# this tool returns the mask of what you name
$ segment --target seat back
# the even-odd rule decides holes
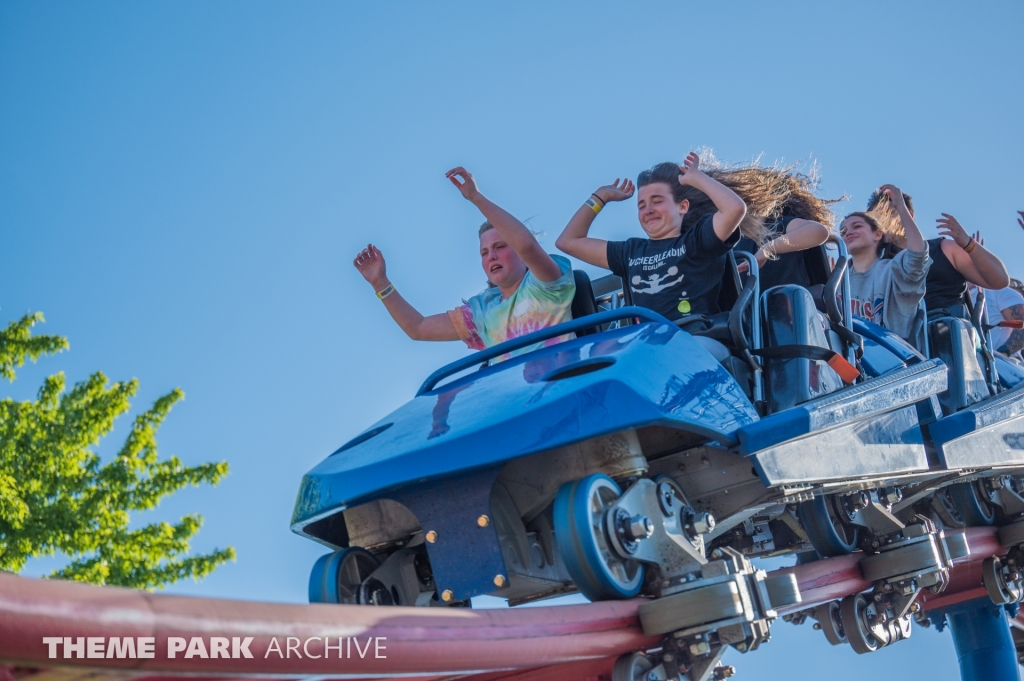
[[[965,320],[953,317],[944,317],[930,321],[928,327],[931,356],[942,360],[947,365],[948,389],[938,396],[945,415],[950,415],[972,404],[988,397],[989,393],[984,374],[978,361],[971,325]]]
[[[824,286],[827,283],[832,271],[828,253],[826,247],[823,243],[822,245],[802,251],[805,268],[806,267],[811,287],[818,285]]]
[[[575,285],[575,293],[571,305],[572,318],[577,319],[597,313],[597,308],[593,287],[590,278],[585,272],[578,270],[573,270]],[[598,331],[598,327],[590,327],[576,332],[577,337],[588,335]]]
[[[784,285],[769,289],[761,297],[764,346],[768,348],[790,345],[808,345],[831,349],[824,319],[817,309],[811,294],[804,288],[794,285]],[[842,388],[843,382],[839,375],[823,361],[803,358],[781,359],[765,358],[765,373],[769,414],[781,411]]]
[[[719,290],[718,305],[720,311],[726,312],[732,309],[739,297],[742,286],[741,278],[737,270],[737,264],[734,251],[730,251],[727,255],[726,264],[723,274],[722,283]]]

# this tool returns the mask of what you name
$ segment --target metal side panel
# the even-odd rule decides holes
[[[782,444],[808,436],[821,437],[819,432],[838,427],[854,432],[863,432],[858,423],[868,420],[877,420],[881,430],[890,430],[895,426],[882,416],[929,399],[946,389],[946,367],[940,360],[930,360],[897,370],[826,396],[797,406],[742,427],[737,432],[741,453],[747,455],[771,450]],[[831,439],[843,443],[854,443],[839,435]],[[917,427],[917,416],[913,423]]]
[[[993,466],[1024,465],[1024,384],[1013,389],[967,408],[930,426],[929,433],[942,463],[946,468],[973,468]]]
[[[891,412],[859,420],[769,447],[749,456],[763,483],[770,486],[816,483],[853,478],[881,478],[928,470],[927,457],[915,406],[910,405]]]
[[[405,505],[419,520],[424,532],[434,534],[427,537],[426,545],[438,595],[449,589],[455,602],[496,590],[496,577],[508,578],[495,525],[491,520],[496,517],[490,507],[491,490],[501,467],[491,468],[445,479],[431,481],[413,489],[407,489],[392,495],[395,500]]]

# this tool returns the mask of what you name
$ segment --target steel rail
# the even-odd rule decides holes
[[[591,678],[605,673],[619,654],[656,646],[660,638],[643,636],[636,611],[643,599],[578,605],[488,610],[322,605],[295,605],[176,596],[50,580],[38,580],[0,572],[0,681],[8,677],[21,679],[76,678],[58,670],[95,671],[94,681],[104,678],[143,681],[157,681],[185,674],[220,681],[266,676],[284,679],[346,679],[401,678],[409,679],[470,678],[479,681]],[[793,612],[871,588],[858,567],[860,553],[780,569],[796,576],[804,601],[787,609]],[[979,569],[984,558],[1005,553],[992,528],[972,528],[966,532],[971,554],[953,565],[949,587],[942,593],[921,598],[927,610],[984,596]],[[50,659],[42,637],[94,638],[154,637],[156,655],[150,659],[84,658]],[[253,658],[215,659],[168,657],[168,637],[203,638],[207,648],[212,637],[253,637],[248,647]],[[354,639],[365,649],[367,639],[382,637],[386,658],[374,658],[372,650],[361,657],[353,649],[341,659],[314,659],[285,655],[289,637],[308,644],[308,653],[322,654],[322,637],[330,637],[333,656],[337,639]],[[273,652],[275,639],[282,653]]]

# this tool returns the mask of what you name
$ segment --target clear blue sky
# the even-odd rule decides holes
[[[486,194],[541,230],[549,248],[572,212],[598,186],[706,144],[728,161],[817,159],[824,196],[851,195],[843,211],[862,207],[872,188],[891,181],[912,194],[927,237],[943,210],[984,235],[1017,277],[1024,275],[1024,237],[1013,212],[1024,207],[1023,5],[1019,2],[953,3],[646,3],[20,3],[0,2],[0,324],[40,309],[48,321],[39,331],[69,336],[71,351],[24,370],[0,395],[29,398],[46,374],[63,369],[73,382],[100,368],[112,379],[140,378],[139,410],[177,385],[188,394],[160,431],[160,450],[191,463],[227,459],[233,472],[220,487],[185,491],[167,500],[150,518],[174,518],[196,510],[207,517],[194,549],[234,545],[239,558],[201,583],[174,586],[170,593],[303,602],[309,568],[322,549],[290,533],[288,523],[300,477],[333,449],[408,399],[431,370],[467,352],[455,344],[417,344],[405,338],[349,263],[370,239],[384,250],[393,282],[424,312],[441,312],[484,286],[475,237],[480,218],[443,177],[459,163],[473,170]],[[729,654],[745,679],[863,679],[866,672],[957,678],[950,636],[917,629],[911,641],[868,657],[829,647],[819,632],[778,623],[773,642],[751,655]],[[640,233],[632,205],[616,204],[601,214],[593,233],[618,239]],[[127,431],[127,417],[99,451],[112,452]]]

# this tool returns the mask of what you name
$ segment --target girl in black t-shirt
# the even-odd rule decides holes
[[[726,254],[739,238],[738,228],[746,213],[745,203],[735,192],[701,171],[699,156],[691,151],[682,166],[663,162],[638,176],[638,219],[647,237],[614,242],[588,237],[588,231],[596,216],[608,201],[622,201],[634,196],[634,183],[626,179],[598,188],[571,219],[555,243],[559,249],[589,264],[610,269],[629,287],[634,304],[649,308],[673,320],[689,314],[713,314],[718,312],[718,295],[725,268]],[[683,226],[692,199],[711,199],[716,210],[701,216],[684,230]]]

